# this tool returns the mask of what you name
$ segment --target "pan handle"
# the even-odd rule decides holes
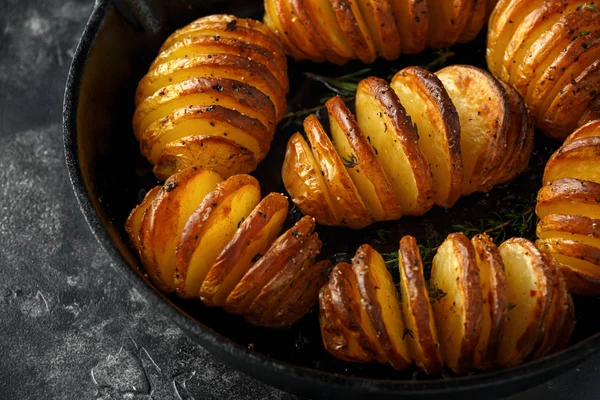
[[[159,34],[165,27],[165,18],[163,6],[159,0],[111,0],[114,6],[129,23],[136,28],[153,35]]]

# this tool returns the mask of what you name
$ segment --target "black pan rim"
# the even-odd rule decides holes
[[[128,265],[104,227],[93,205],[81,173],[77,143],[77,110],[81,80],[86,64],[88,54],[103,25],[109,6],[109,0],[96,0],[94,7],[76,50],[67,78],[63,107],[63,135],[65,159],[72,187],[80,209],[87,223],[97,240],[123,275],[149,302],[172,320],[196,342],[212,353],[245,373],[282,389],[286,389],[285,381],[301,381],[312,386],[315,391],[324,387],[369,394],[434,396],[450,392],[457,393],[502,386],[564,371],[594,354],[600,349],[600,333],[596,333],[587,339],[550,356],[515,367],[471,376],[423,381],[409,380],[381,380],[341,375],[281,362],[260,354],[255,353],[245,347],[233,342],[192,318],[147,283],[142,276]]]

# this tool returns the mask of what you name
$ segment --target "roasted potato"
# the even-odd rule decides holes
[[[463,163],[460,146],[461,131],[458,113],[442,83],[433,73],[419,67],[408,67],[398,72],[392,80],[391,85],[412,121],[417,135],[420,147],[431,171],[435,191],[434,200],[436,205],[447,208],[452,207],[461,195],[463,176]]]
[[[347,170],[355,184],[367,209],[375,221],[381,221],[398,219],[402,214],[402,209],[391,185],[377,157],[375,150],[368,141],[352,114],[339,96],[335,96],[326,103],[334,147],[342,159]]]
[[[458,41],[461,33],[464,29],[469,19],[472,7],[476,0],[455,0],[439,1],[435,2],[430,0],[428,4],[429,25],[427,42],[428,46],[435,48],[445,48]]]
[[[427,44],[427,38],[429,26],[428,20],[429,20],[427,11],[428,7],[427,1],[417,0],[388,0],[391,6],[396,20],[396,25],[399,30],[401,38],[401,49],[402,53],[411,54],[419,53],[423,51]]]
[[[489,236],[485,234],[478,234],[471,241],[474,247],[481,285],[481,291],[483,300],[481,333],[474,354],[473,367],[482,370],[488,370],[494,367],[499,344],[502,338],[503,329],[508,310],[507,287],[503,261],[499,251]]]
[[[475,39],[485,24],[488,16],[487,9],[487,5],[485,0],[475,0],[471,2],[469,13],[465,18],[466,20],[466,24],[461,32],[457,42],[460,43],[467,43]]]
[[[336,151],[327,134],[323,128],[317,117],[313,114],[308,117],[304,120],[304,129],[309,140],[311,149],[314,157],[318,164],[322,175],[329,192],[331,199],[335,199],[336,203],[332,210],[336,218],[337,224],[358,229],[368,226],[372,221],[356,187],[346,169],[342,160]]]
[[[563,146],[553,154],[547,163],[544,172],[543,181],[546,185],[558,179],[565,178],[569,178],[594,182],[600,184],[600,137],[588,137],[575,140]]]
[[[579,215],[550,214],[542,218],[539,222],[536,230],[537,236],[541,239],[551,239],[555,238],[572,240],[600,248],[600,219],[595,219]]]
[[[543,338],[546,314],[550,308],[554,287],[547,270],[546,260],[534,244],[523,238],[513,238],[501,244],[499,250],[504,264],[507,284],[507,299],[509,306],[508,317],[504,322],[502,336],[499,344],[496,362],[501,367],[513,366],[522,362],[528,358],[536,348],[536,346]]]
[[[312,217],[305,216],[291,228],[274,241],[264,255],[257,260],[247,273],[246,273],[228,296],[225,302],[224,309],[229,312],[243,316],[247,309],[261,292],[262,288],[276,276],[280,271],[284,269],[287,263],[292,262],[293,256],[301,250],[310,238],[315,228],[315,223]]]
[[[600,296],[600,278],[595,274],[591,274],[584,271],[571,268],[570,267],[559,263],[559,267],[567,284],[569,291],[574,294],[588,296]]]
[[[140,235],[143,218],[147,210],[151,205],[161,188],[159,185],[147,192],[142,202],[132,210],[125,224],[125,229],[132,245],[137,254],[139,253],[142,247]]]
[[[501,162],[507,146],[507,136],[510,120],[510,105],[506,92],[497,80],[485,71],[472,66],[456,65],[444,68],[436,73],[438,77],[443,84],[458,112],[461,128],[461,151],[463,158],[464,175],[462,193],[466,195],[479,190],[493,177],[493,173]]]
[[[404,236],[399,243],[399,261],[401,301],[405,325],[404,338],[408,343],[410,356],[417,366],[429,374],[434,374],[440,372],[443,366],[442,356],[440,352],[437,331],[431,301],[438,301],[438,299],[430,299],[427,284],[424,277],[422,259],[415,239],[410,236]]]
[[[250,173],[256,168],[257,162],[252,151],[225,137],[219,136],[188,136],[175,141],[169,142],[161,152],[153,171],[158,179],[165,180],[178,171],[193,166],[199,166],[216,171],[224,178],[228,178],[233,175]]]
[[[392,7],[389,1],[373,0],[358,0],[359,9],[364,18],[369,33],[377,54],[387,60],[394,60],[399,57],[401,50],[401,37],[397,26]]]
[[[538,239],[535,244],[543,251],[549,253],[558,261],[562,264],[588,273],[594,276],[600,277],[600,248],[592,246],[569,239],[554,238],[552,239]]]
[[[581,215],[591,218],[600,219],[600,188],[600,184],[593,182],[567,178],[564,178],[552,181],[549,185],[542,187],[538,193],[536,207],[536,213],[539,218],[543,218],[550,214]]]
[[[466,373],[472,365],[475,351],[477,347],[483,324],[483,300],[478,267],[474,248],[469,239],[460,233],[452,233],[440,246],[434,258],[431,273],[431,285],[447,294],[433,304],[433,312],[437,329],[440,348],[444,362],[450,369],[459,374]]]
[[[288,201],[282,194],[271,193],[259,203],[242,223],[234,236],[219,255],[210,269],[200,288],[200,298],[207,306],[223,306],[227,297],[257,259],[263,255],[279,234],[287,216],[288,210]]]
[[[167,180],[145,213],[141,224],[140,235],[141,248],[140,255],[143,264],[154,284],[162,291],[171,292],[175,290],[176,283],[174,279],[176,268],[176,262],[175,251],[188,220],[201,203],[203,198],[208,194],[222,181],[222,177],[215,171],[192,167],[181,171]]]
[[[378,78],[370,77],[360,81],[356,94],[356,117],[358,125],[366,137],[382,167],[402,208],[404,215],[421,215],[427,212],[433,205],[435,191],[433,185],[431,170],[422,152],[410,118],[394,92],[384,80]]]
[[[365,22],[365,18],[361,12],[359,6],[359,0],[331,0],[331,4],[336,15],[337,21],[345,35],[353,51],[355,57],[364,63],[368,64],[374,62],[377,56],[376,49]]]
[[[546,135],[562,140],[581,123],[589,122],[589,117],[583,118],[592,107],[597,96],[597,86],[600,81],[598,72],[600,51],[600,16],[595,5],[573,0],[526,0],[500,0],[490,19],[487,49],[488,67],[493,74],[514,86],[523,97],[532,114],[535,123]]]
[[[204,280],[214,262],[235,234],[237,229],[260,201],[260,186],[256,179],[248,175],[235,175],[220,184],[211,193],[193,196],[204,200],[187,219],[176,248],[176,262],[174,282],[178,296],[186,298],[197,298]],[[190,195],[196,195],[190,190]]]
[[[598,120],[594,120],[584,125],[579,128],[565,139],[563,145],[566,145],[576,140],[591,137],[600,137],[600,119]]]

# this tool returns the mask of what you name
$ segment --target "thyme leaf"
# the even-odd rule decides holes
[[[372,70],[371,68],[365,68],[348,74],[337,77],[328,77],[308,72],[304,74],[310,79],[322,83],[330,90],[337,94],[344,95],[352,94],[356,91],[359,81],[367,76]]]
[[[584,4],[576,9],[577,11],[582,10],[590,10],[595,12],[599,12],[598,8],[594,5],[589,5],[586,3],[584,3]]]
[[[353,168],[359,165],[358,159],[357,158],[354,153],[352,153],[348,155],[348,158],[341,156],[343,157],[341,157],[344,164],[347,168]]]
[[[403,341],[407,335],[414,339],[414,336],[413,331],[408,328],[405,328],[403,332],[402,339]]]

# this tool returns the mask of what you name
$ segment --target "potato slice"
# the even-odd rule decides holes
[[[153,164],[157,164],[163,152],[169,143],[191,136],[204,136],[219,137],[230,140],[252,152],[257,161],[261,161],[267,154],[272,137],[259,120],[247,116],[237,111],[220,106],[189,106],[177,110],[166,116],[153,122],[141,136],[140,141],[140,148],[143,155]]]
[[[428,11],[429,19],[427,45],[433,48],[445,48],[457,42],[461,32],[467,24],[471,8],[475,0],[448,0],[444,1],[438,1],[433,4],[428,4]]]
[[[273,313],[280,307],[286,293],[310,268],[314,263],[315,258],[319,254],[322,247],[322,243],[319,239],[318,234],[313,233],[305,242],[297,252],[289,258],[279,271],[278,270],[272,278],[259,283],[262,288],[255,298],[247,307],[241,315],[249,322],[258,326],[267,326]]]
[[[395,93],[385,81],[374,76],[360,81],[356,94],[356,116],[358,124],[368,142],[372,147],[387,177],[402,208],[404,215],[422,215],[432,208],[435,194],[431,171],[418,143],[418,137],[413,128],[411,121]]]
[[[293,46],[308,55],[310,59],[316,62],[322,62],[326,60],[326,56],[323,51],[326,47],[317,45],[316,40],[318,40],[318,36],[314,37],[309,36],[304,24],[296,13],[290,0],[275,0],[276,8],[278,12],[277,17],[279,20],[287,41]]]
[[[209,54],[192,57],[186,57],[161,64],[147,74],[140,82],[136,91],[135,105],[139,105],[142,101],[155,93],[159,93],[162,88],[198,77],[210,77],[218,80],[222,78],[237,80],[255,88],[269,97],[275,108],[277,121],[281,119],[285,113],[286,105],[286,92],[274,75],[264,66],[254,61],[237,55],[227,54],[219,54],[213,55]]]
[[[463,164],[460,146],[461,129],[458,115],[452,102],[441,81],[432,73],[419,67],[408,67],[398,72],[392,80],[391,85],[412,121],[418,134],[419,145],[431,169],[435,194],[434,199],[436,205],[447,208],[452,207],[461,195],[463,176]]]
[[[426,282],[424,277],[422,261],[415,237],[405,235],[400,242],[398,253],[399,257],[400,285],[402,310],[405,324],[404,339],[408,344],[410,355],[415,364],[429,374],[435,374],[440,372],[443,366],[442,356],[440,352],[437,332],[431,302],[438,299],[430,299]]]
[[[600,96],[597,96],[590,102],[587,108],[579,120],[578,125],[580,127],[597,120],[600,120]]]
[[[219,35],[207,35],[182,39],[160,53],[150,66],[149,71],[166,62],[188,57],[194,57],[204,55],[229,54],[238,55],[245,58],[253,60],[260,64],[265,66],[276,78],[285,91],[289,91],[289,84],[287,72],[287,61],[283,52],[273,52],[262,46],[260,40],[254,41],[248,38],[222,37]]]
[[[337,22],[340,26],[345,36],[353,51],[355,57],[359,59],[365,64],[369,64],[376,60],[377,54],[373,42],[358,4],[358,0],[330,0],[332,6],[337,18]]]
[[[379,345],[383,354],[391,365],[398,370],[403,370],[411,364],[411,360],[407,342],[403,340],[405,327],[396,287],[381,255],[368,245],[363,245],[357,251],[353,259],[352,268],[356,277],[358,288],[361,298],[361,302],[376,333]]]
[[[443,291],[446,295],[433,304],[433,312],[438,333],[438,338],[443,359],[446,366],[459,374],[465,374],[472,365],[474,355],[482,329],[483,317],[483,301],[479,274],[475,252],[470,240],[460,232],[449,235],[439,248],[433,260],[430,283],[439,290]]]
[[[341,157],[348,172],[356,186],[368,211],[376,221],[397,220],[402,214],[402,210],[391,185],[376,155],[375,151],[356,122],[352,114],[339,96],[335,96],[326,103],[328,112],[333,143],[336,150]]]
[[[515,32],[519,27],[523,21],[539,4],[538,2],[529,0],[499,0],[490,17],[487,42],[486,58],[489,70],[496,76],[505,80],[502,75],[503,59],[509,43],[513,37]]]
[[[189,217],[182,232],[176,251],[175,285],[178,296],[185,298],[199,298],[199,292],[205,278],[216,259],[233,237],[243,221],[251,212],[260,201],[260,186],[256,179],[248,175],[235,175],[220,184],[204,198],[202,202]]]
[[[556,260],[563,264],[599,277],[600,277],[600,248],[595,247],[568,239],[552,238],[554,239],[538,239],[535,244],[543,251],[549,253],[556,258]]]
[[[309,312],[318,300],[319,290],[327,283],[329,271],[332,263],[328,260],[323,260],[312,266],[300,277],[289,286],[293,286],[287,291],[278,307],[268,312],[271,316],[267,319],[263,319],[264,326],[281,327],[291,326]]]
[[[264,198],[252,211],[240,226],[231,240],[219,255],[210,269],[200,289],[200,298],[206,306],[223,306],[227,297],[258,258],[264,254],[280,232],[288,212],[288,202],[285,196],[275,193],[271,193]]]
[[[580,119],[593,100],[597,95],[600,84],[600,59],[597,59],[578,76],[560,90],[558,95],[552,102],[543,116],[540,128],[551,137],[556,138],[563,138],[578,127],[578,123]]]
[[[464,27],[459,36],[457,42],[460,43],[466,43],[470,42],[475,39],[487,21],[487,5],[485,0],[474,0],[471,6],[471,10],[465,26]]]
[[[222,181],[222,177],[216,172],[195,167],[191,167],[176,174],[167,180],[144,215],[140,231],[140,241],[142,245],[141,257],[142,263],[155,285],[161,290],[167,292],[172,292],[175,288],[174,278],[176,262],[176,248],[187,221],[194,211],[207,195]]]
[[[294,255],[300,251],[313,232],[315,227],[314,217],[305,216],[292,227],[283,234],[277,238],[262,257],[256,261],[252,267],[242,278],[227,298],[224,307],[225,311],[239,315],[243,315],[254,299],[258,296],[266,282],[268,282],[292,260]]]
[[[229,79],[205,78],[192,79],[166,87],[145,100],[137,107],[133,119],[133,131],[139,141],[141,136],[152,123],[168,115],[177,110],[187,108],[191,105],[209,107],[219,105],[225,108],[238,111],[252,118],[259,120],[270,134],[275,131],[276,119],[274,107],[268,97],[258,90],[248,85]]]
[[[309,215],[315,218],[319,224],[328,225],[336,225],[340,222],[336,217],[333,210],[335,209],[328,187],[308,145],[300,133],[295,133],[289,140],[281,173],[283,182],[294,203],[305,215]]]
[[[579,139],[587,138],[592,137],[600,137],[600,120],[594,120],[580,127],[566,138],[563,144],[563,146],[571,143]]]
[[[552,284],[545,273],[546,267],[544,258],[538,249],[528,240],[521,238],[513,238],[501,244],[499,250],[504,264],[508,290],[506,295],[511,308],[505,322],[496,360],[497,364],[502,367],[512,366],[521,363],[529,357],[540,339],[545,316],[549,308],[552,297]]]
[[[280,18],[280,14],[283,14],[284,10],[280,9],[284,6],[279,0],[265,0],[264,4],[265,8],[264,23],[269,28],[277,35],[283,44],[287,54],[297,60],[301,60],[310,58],[310,55],[298,48],[291,40],[289,36],[289,32],[287,31]]]
[[[590,296],[600,296],[600,276],[597,274],[591,274],[582,270],[573,269],[569,266],[559,263],[559,267],[565,279],[570,292],[577,295]],[[556,349],[562,349],[563,346],[558,346],[558,343]],[[554,254],[555,260],[557,257]]]
[[[321,291],[319,296],[320,310],[319,317],[323,341],[325,349],[337,358],[347,361],[356,362],[372,362],[385,363],[385,359],[377,342],[375,333],[368,319],[363,319],[364,309],[361,305],[360,295],[357,290],[355,277],[350,264],[340,263],[332,271],[329,282]],[[369,329],[369,336],[363,329]]]
[[[538,193],[536,207],[536,213],[539,218],[543,218],[550,214],[583,215],[591,218],[600,219],[600,184],[592,182],[568,178],[564,178],[551,182],[549,185],[542,187]]]
[[[533,124],[529,117],[527,109],[522,98],[514,88],[504,82],[500,82],[505,90],[509,99],[511,116],[507,133],[507,147],[501,163],[497,167],[492,179],[487,184],[485,191],[491,190],[493,186],[509,182],[526,169],[530,159],[534,146],[534,137],[535,133]]]
[[[551,156],[545,167],[543,181],[546,185],[555,180],[563,178],[570,178],[589,181],[600,184],[600,137],[589,137],[576,140],[568,144],[563,146]]]
[[[125,224],[125,229],[129,237],[131,243],[136,253],[140,252],[142,245],[140,238],[140,232],[143,218],[147,210],[153,202],[162,186],[156,186],[147,192],[141,203],[132,210]]]
[[[545,320],[546,331],[542,340],[537,350],[533,355],[533,359],[541,358],[550,353],[561,337],[565,324],[568,324],[568,315],[572,300],[569,293],[566,282],[560,269],[558,262],[550,255],[545,255],[546,259],[546,265],[550,266],[556,272],[554,293],[549,310],[546,315]]]
[[[497,80],[485,71],[475,67],[462,65],[455,65],[440,70],[436,74],[443,84],[458,112],[461,128],[461,151],[463,158],[464,175],[462,193],[466,195],[482,189],[482,185],[489,181],[492,173],[501,162],[506,148],[506,138],[510,120],[510,106],[507,94]]]
[[[337,21],[337,17],[329,0],[299,0],[300,8],[304,8],[310,20],[315,22],[314,25],[320,35],[331,48],[333,54],[328,57],[337,55],[341,58],[333,59],[329,60],[337,64],[344,64],[354,57],[352,49],[345,35]]]
[[[572,240],[600,248],[600,219],[589,218],[581,215],[573,215],[551,214],[541,219],[537,226],[536,233],[540,239],[551,239],[556,238]]]
[[[473,367],[482,370],[488,370],[494,367],[496,356],[508,310],[507,291],[507,285],[503,262],[498,249],[490,237],[486,234],[478,234],[471,241],[475,250],[476,259],[479,272],[483,302],[482,324],[481,333],[474,354]]]
[[[397,28],[392,9],[388,1],[374,0],[357,0],[361,14],[368,29],[369,34],[378,55],[387,60],[391,61],[399,57],[401,49],[401,39]]]
[[[566,313],[565,320],[554,348],[553,347],[552,352],[559,351],[566,347],[569,342],[574,331],[576,325],[576,321],[574,309],[574,305],[573,300],[570,293],[567,293],[568,297],[568,301],[569,307]]]
[[[371,224],[372,220],[359,194],[357,189],[345,168],[341,159],[323,128],[317,117],[313,114],[304,120],[304,129],[309,140],[313,155],[320,168],[321,173],[329,192],[331,200],[333,204],[332,210],[336,218],[340,225],[358,229],[365,227]]]
[[[215,170],[225,179],[237,174],[246,174],[256,170],[257,162],[253,152],[226,137],[216,136],[190,136],[168,143],[161,152],[153,171],[156,177],[161,180],[165,180],[176,172],[189,167],[194,166]]]
[[[396,25],[401,37],[401,52],[407,54],[413,54],[422,52],[425,48],[427,43],[428,23],[427,2],[420,0],[388,0],[391,6],[396,20]]]

